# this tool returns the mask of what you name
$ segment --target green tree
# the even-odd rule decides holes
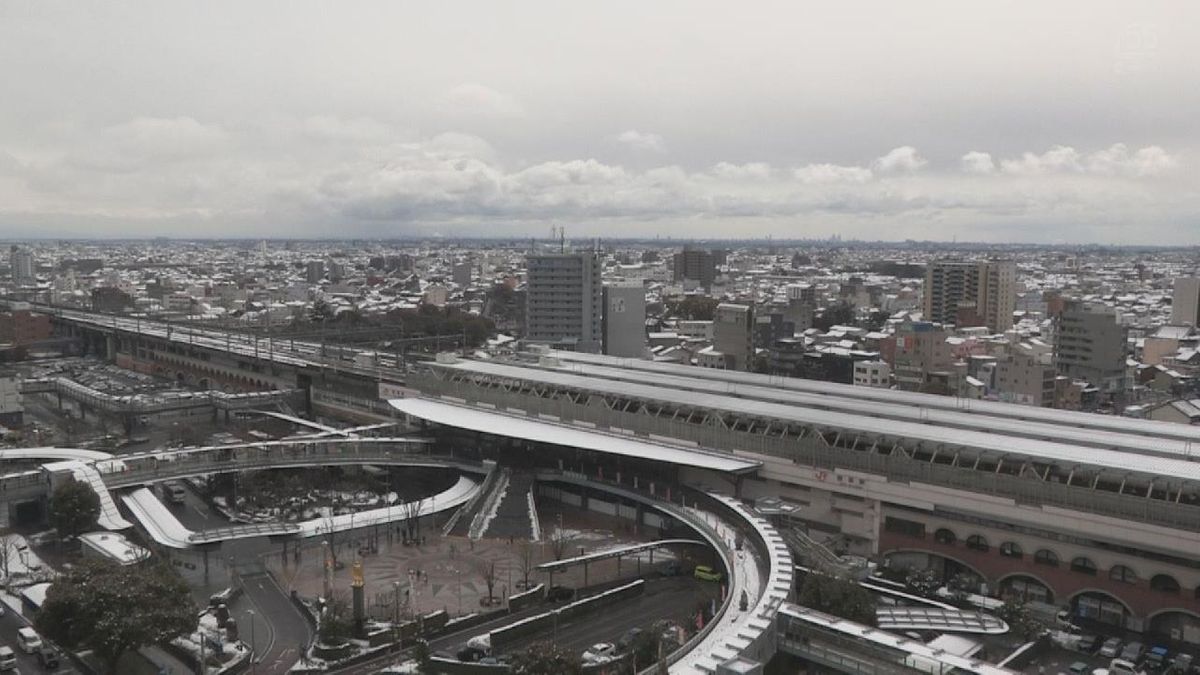
[[[91,649],[107,666],[110,673],[117,673],[116,664],[125,652],[142,646],[165,643],[178,636],[194,631],[198,622],[196,606],[186,585],[180,577],[167,567],[159,564],[122,566],[105,560],[85,559],[57,579],[47,592],[46,599],[35,620],[36,630],[51,640],[71,649]]]
[[[874,597],[853,579],[839,575],[828,575],[809,571],[800,589],[797,601],[800,605],[838,616],[864,625],[874,625],[876,620]]]
[[[418,639],[415,644],[413,650],[413,656],[417,663],[418,671],[423,675],[433,673],[432,657],[427,640],[423,639]]]
[[[322,297],[318,297],[309,310],[309,320],[315,323],[322,323],[336,318],[336,310],[329,302]]]
[[[1031,610],[1025,602],[1016,596],[1009,596],[998,610],[997,615],[1009,625],[1012,634],[1026,640],[1032,639],[1045,630],[1046,626]]]
[[[50,501],[48,518],[50,523],[57,531],[61,537],[74,537],[95,527],[100,511],[100,499],[94,490],[85,483],[71,479],[60,484],[53,492]]]
[[[909,571],[905,578],[904,582],[907,589],[914,594],[926,597],[933,597],[936,593],[937,589],[941,587],[941,581],[937,574],[931,569],[925,568],[923,569],[913,569]]]
[[[579,675],[583,672],[581,660],[577,654],[551,642],[538,642],[531,644],[528,648],[513,655],[510,668],[511,675]]]

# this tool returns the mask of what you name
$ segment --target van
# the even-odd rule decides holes
[[[27,654],[32,654],[43,646],[42,640],[38,634],[31,627],[27,627],[18,628],[17,635],[18,647]]]
[[[6,671],[15,670],[17,663],[15,653],[9,646],[0,646],[0,671]]]

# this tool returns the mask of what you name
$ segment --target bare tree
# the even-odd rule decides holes
[[[424,499],[418,499],[403,503],[402,507],[404,519],[404,526],[405,538],[411,541],[415,541],[419,535],[419,520]]]
[[[4,583],[8,585],[11,575],[11,566],[13,561],[19,560],[20,550],[19,541],[16,535],[8,534],[6,535],[0,535],[0,572],[2,572]]]
[[[556,560],[562,560],[565,556],[574,539],[574,537],[567,531],[557,527],[550,539],[553,554]]]
[[[488,592],[486,600],[484,604],[490,607],[494,602],[494,589],[497,579],[497,573],[495,561],[483,561],[478,566],[478,572],[486,586]]]
[[[523,577],[522,588],[528,589],[530,585],[529,578],[535,566],[535,548],[529,540],[522,540],[519,545],[518,552],[520,568]]]

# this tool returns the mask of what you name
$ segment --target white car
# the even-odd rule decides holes
[[[596,643],[583,653],[582,659],[585,665],[589,665],[593,664],[606,662],[613,659],[616,655],[616,648],[614,644],[610,643]]]

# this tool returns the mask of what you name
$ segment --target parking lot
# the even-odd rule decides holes
[[[1024,668],[1023,672],[1033,674],[1044,674],[1071,673],[1073,664],[1086,664],[1084,672],[1090,675],[1093,670],[1101,668],[1108,669],[1114,657],[1102,655],[1099,648],[1109,636],[1100,635],[1097,644],[1097,650],[1086,651],[1055,644],[1047,648],[1044,653]],[[1150,667],[1146,662],[1146,656],[1156,643],[1131,633],[1127,638],[1120,640],[1122,648],[1131,642],[1138,642],[1144,646],[1143,655],[1135,660],[1138,668],[1149,673],[1163,673],[1169,671],[1168,667],[1156,668]],[[1178,652],[1171,649],[1165,664],[1169,667]],[[1181,671],[1171,671],[1184,675]],[[1078,666],[1075,671],[1080,672]]]

